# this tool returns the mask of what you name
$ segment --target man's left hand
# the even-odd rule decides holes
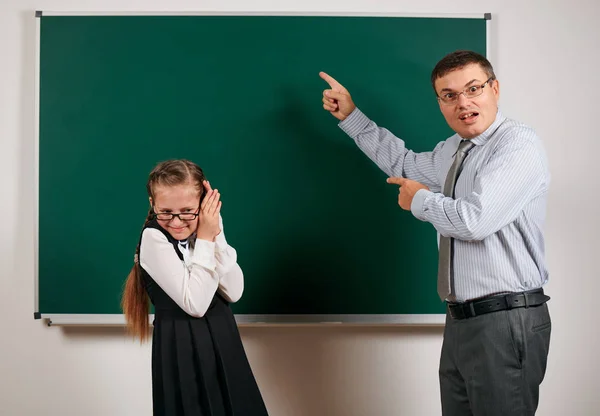
[[[410,211],[412,202],[415,194],[421,189],[430,190],[427,186],[415,181],[408,179],[400,177],[391,177],[387,179],[387,183],[399,185],[399,189],[398,204],[402,209]]]

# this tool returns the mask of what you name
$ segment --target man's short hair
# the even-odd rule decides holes
[[[451,53],[442,58],[435,66],[431,74],[431,82],[435,92],[435,81],[453,71],[464,67],[471,64],[478,64],[484,71],[487,75],[488,78],[496,79],[495,73],[491,64],[485,57],[475,52],[466,50],[458,50]]]

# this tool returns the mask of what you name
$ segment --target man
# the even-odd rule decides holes
[[[456,134],[437,144],[431,152],[415,153],[407,149],[404,142],[366,117],[355,105],[348,91],[332,77],[321,71],[320,76],[331,86],[323,94],[323,107],[339,120],[341,129],[354,139],[359,148],[389,176],[388,183],[400,185],[398,203],[402,209],[411,211],[417,219],[431,223],[439,233],[439,251],[438,294],[447,304],[446,324],[440,362],[439,375],[443,415],[534,415],[538,405],[539,387],[545,374],[551,328],[546,296],[541,288],[549,280],[544,258],[543,229],[550,176],[546,156],[539,139],[531,128],[507,118],[498,110],[499,86],[491,64],[485,57],[470,51],[456,51],[443,58],[432,71],[431,81],[443,116]]]

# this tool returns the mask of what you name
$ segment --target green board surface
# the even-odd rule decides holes
[[[321,107],[321,93],[328,86],[317,74],[326,71],[347,87],[360,109],[375,121],[404,139],[414,151],[427,151],[452,134],[441,115],[429,80],[431,69],[442,56],[457,49],[469,49],[486,54],[486,20],[482,19],[446,18],[295,16],[42,16],[40,20],[39,93],[39,190],[38,283],[39,313],[44,314],[120,314],[120,296],[148,207],[145,185],[148,173],[159,160],[184,157],[201,165],[212,185],[222,192],[225,233],[246,276],[243,300],[231,306],[236,314],[285,315],[443,314],[444,308],[436,293],[437,250],[435,229],[397,207],[397,187],[385,184],[386,177],[337,126],[337,121]]]

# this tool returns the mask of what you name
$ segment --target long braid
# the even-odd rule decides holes
[[[134,336],[139,338],[142,343],[150,337],[149,312],[149,298],[143,283],[142,274],[139,257],[140,253],[140,243],[138,242],[135,252],[134,259],[134,264],[126,281],[121,304],[126,320],[128,331]],[[152,219],[153,215],[152,206],[150,208],[142,229],[145,229]]]
[[[146,228],[153,218],[153,210],[150,206],[146,219],[142,228],[142,230]],[[136,247],[134,258],[134,263],[138,265],[139,265],[140,244],[140,242],[139,241]]]

